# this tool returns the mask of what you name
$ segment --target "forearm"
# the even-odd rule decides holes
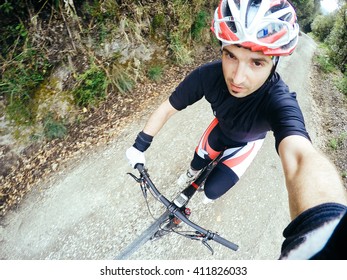
[[[285,174],[291,217],[294,218],[305,210],[326,202],[334,202],[347,205],[346,193],[339,175],[333,164],[324,156],[313,148],[306,140],[301,143],[296,143],[301,146],[300,152],[297,151],[295,147],[283,145],[280,149],[280,153]]]
[[[155,136],[161,129],[171,116],[177,112],[177,110],[173,108],[169,101],[167,100],[161,104],[152,114],[146,124],[143,130],[146,134],[153,136]]]

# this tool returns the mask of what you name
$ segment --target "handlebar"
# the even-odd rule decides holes
[[[216,233],[210,231],[203,228],[191,221],[181,212],[179,207],[174,204],[161,194],[149,177],[148,173],[143,164],[136,164],[135,168],[137,169],[146,183],[150,188],[158,199],[159,199],[172,214],[189,226],[196,230],[200,233],[204,235],[207,240],[213,240],[218,243],[232,250],[237,251],[239,246],[227,240]]]

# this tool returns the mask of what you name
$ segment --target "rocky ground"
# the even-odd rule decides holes
[[[122,95],[110,95],[107,101],[100,108],[87,111],[83,113],[85,118],[80,124],[69,127],[69,133],[64,139],[57,139],[43,143],[34,143],[22,150],[19,154],[14,152],[11,145],[0,145],[0,216],[4,216],[9,209],[16,207],[30,190],[39,183],[60,170],[66,169],[72,164],[76,164],[88,151],[107,144],[109,140],[117,136],[124,123],[141,117],[141,110],[154,102],[167,97],[161,94],[167,87],[171,88],[175,85],[189,72],[199,64],[211,60],[219,52],[215,50],[202,52],[209,55],[201,56],[193,63],[187,67],[171,66],[167,68],[160,82],[156,83],[149,81],[139,84],[133,92]],[[334,74],[325,74],[319,70],[318,64],[313,66],[310,79],[312,83],[313,93],[321,121],[320,139],[321,148],[337,166],[343,178],[345,186],[347,187],[347,98],[337,90],[334,84],[334,79],[339,78]]]

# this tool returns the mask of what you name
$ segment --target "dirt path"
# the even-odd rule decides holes
[[[125,159],[124,152],[131,144],[159,99],[144,109],[135,121],[124,126],[118,136],[110,140],[107,145],[101,146],[76,162],[73,167],[52,177],[50,181],[34,189],[17,210],[9,212],[5,217],[0,228],[0,259],[111,259],[145,229],[151,222],[140,191],[130,177],[125,174],[131,170]],[[273,136],[270,132],[261,152],[238,185],[212,205],[204,206],[200,203],[201,195],[196,195],[192,202],[192,220],[223,235],[240,246],[239,253],[231,252],[218,245],[214,245],[215,255],[211,256],[205,247],[181,237],[173,235],[153,243],[148,243],[132,256],[133,259],[274,259],[278,256],[282,239],[282,231],[289,221],[286,190],[283,181],[280,162],[274,148]],[[206,101],[201,102],[174,116],[154,140],[153,144],[146,154],[149,170],[152,178],[166,196],[171,197],[178,192],[174,184],[176,177],[188,164],[194,148],[202,133],[213,117]],[[298,95],[312,138],[316,136],[315,123],[310,92],[310,84],[308,80],[311,58],[316,46],[307,36],[302,36],[296,53],[288,58],[284,58],[279,67],[282,77]],[[153,210],[157,215],[163,210],[153,203]],[[173,89],[168,87],[167,94]]]

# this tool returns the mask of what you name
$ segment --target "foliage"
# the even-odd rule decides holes
[[[320,10],[320,0],[292,0],[291,2],[293,5],[296,11],[299,24],[301,29],[305,32],[310,32],[311,30],[311,24],[319,12]]]
[[[347,3],[341,7],[337,14],[337,17],[335,21],[334,26],[327,40],[331,49],[330,53],[330,57],[334,64],[344,73],[346,72],[347,58],[347,43],[346,45],[347,39]]]
[[[311,28],[313,33],[319,41],[324,42],[328,37],[334,25],[336,17],[335,14],[331,14],[327,15],[318,15],[314,20],[311,25]]]
[[[106,73],[99,67],[98,68],[94,63],[90,68],[82,74],[78,76],[76,80],[78,83],[76,87],[72,92],[73,96],[77,105],[82,107],[85,106],[96,105],[98,102],[106,97],[106,92],[108,81],[106,77]]]
[[[208,4],[200,0],[191,1],[196,5],[190,5],[187,1],[181,0],[173,0],[173,21],[174,25],[169,34],[169,39],[170,43],[169,46],[172,52],[173,57],[178,64],[185,64],[191,62],[191,50],[195,42],[204,42],[202,35],[209,34],[209,23],[207,19],[212,17],[212,11],[217,5],[219,1],[212,1]]]
[[[201,0],[174,0],[170,1],[134,0],[86,0],[47,0],[43,1],[5,0],[0,3],[0,99],[6,106],[6,117],[21,130],[23,125],[36,126],[43,126],[45,138],[51,139],[64,136],[67,131],[65,121],[53,113],[54,108],[46,108],[51,112],[44,118],[37,112],[38,102],[45,102],[38,98],[38,90],[53,69],[63,64],[68,66],[71,71],[62,85],[64,93],[71,94],[77,108],[84,107],[97,106],[106,98],[109,91],[125,94],[131,91],[141,77],[146,75],[153,81],[159,82],[164,72],[163,66],[147,62],[145,58],[141,61],[142,49],[137,47],[148,48],[156,44],[154,57],[165,57],[167,63],[175,63],[184,64],[189,63],[196,44],[206,43],[210,38],[209,24],[214,9],[220,0],[205,1]]]
[[[336,83],[336,87],[347,97],[347,76],[346,72],[344,76],[340,81],[339,79]]]
[[[209,14],[204,10],[200,10],[196,16],[194,23],[193,21],[192,29],[191,33],[194,40],[199,40],[201,37],[202,32],[208,28],[209,27],[208,24]]]
[[[347,79],[346,75],[347,53],[347,48],[346,44],[347,40],[347,4],[342,5],[341,1],[339,11],[326,15],[318,15],[311,25],[314,36],[320,41],[324,43],[324,49],[323,53],[315,58],[321,69],[325,72],[331,72],[335,70],[335,68],[339,69],[344,74],[343,78],[336,82],[336,85],[339,90],[347,96]]]
[[[163,67],[159,65],[156,65],[148,69],[148,75],[149,79],[156,82],[160,81],[163,73]]]
[[[41,51],[28,46],[18,55],[10,61],[8,61],[2,65],[2,80],[0,84],[0,94],[4,97],[7,102],[7,111],[9,118],[17,124],[29,124],[33,119],[33,113],[31,109],[30,104],[34,94],[34,91],[45,78],[45,74],[51,66]]]
[[[337,150],[342,146],[344,142],[347,138],[347,133],[341,133],[339,136],[330,140],[329,145],[330,148],[336,151]]]
[[[67,133],[67,128],[63,122],[63,121],[56,117],[54,117],[52,113],[49,113],[44,120],[43,124],[44,130],[44,135],[47,139],[51,140],[57,138],[63,138]]]
[[[328,56],[329,49],[327,45],[321,44],[319,50],[320,48],[320,53],[316,56],[314,58],[315,61],[318,65],[321,70],[325,73],[329,73],[334,71],[335,70],[335,66],[331,61],[329,55]]]

